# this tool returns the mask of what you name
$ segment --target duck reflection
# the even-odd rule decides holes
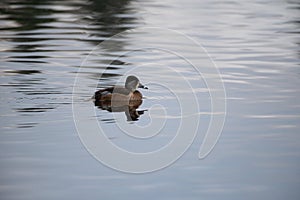
[[[138,119],[146,110],[137,110],[142,103],[143,102],[142,98],[143,98],[142,94],[136,89],[139,88],[149,89],[141,84],[138,78],[134,76],[128,76],[125,83],[125,87],[116,86],[99,90],[99,91],[95,92],[94,99],[95,106],[97,106],[102,109],[111,112],[125,112],[128,121],[137,121]]]

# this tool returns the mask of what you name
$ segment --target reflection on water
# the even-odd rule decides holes
[[[127,105],[115,105],[110,101],[95,101],[94,104],[99,108],[103,110],[107,110],[109,112],[124,112],[127,118],[127,121],[137,121],[138,119],[146,110],[137,110],[142,103],[144,101],[140,100],[136,100],[138,101],[131,101],[127,103],[125,104]]]
[[[300,156],[299,119],[299,80],[299,43],[299,13],[300,5],[298,1],[227,1],[223,0],[203,1],[154,1],[84,0],[69,1],[3,0],[0,4],[0,77],[0,112],[1,127],[0,132],[0,191],[2,199],[51,199],[64,197],[75,199],[87,198],[130,199],[134,196],[143,199],[163,198],[168,199],[263,199],[298,199],[300,182],[298,177]],[[197,160],[197,154],[204,135],[199,135],[187,153],[171,167],[156,173],[136,176],[116,172],[103,166],[91,158],[80,143],[74,126],[71,106],[74,78],[84,59],[90,54],[82,74],[87,82],[80,83],[95,91],[97,87],[112,86],[123,79],[125,74],[133,72],[146,82],[151,89],[143,93],[145,99],[140,105],[114,108],[102,103],[91,118],[97,118],[101,127],[108,133],[107,137],[117,145],[133,152],[145,152],[161,148],[172,139],[179,125],[180,102],[165,88],[158,84],[164,79],[175,85],[180,78],[174,73],[170,73],[171,68],[188,78],[200,99],[200,123],[199,132],[206,129],[209,123],[210,97],[204,81],[200,82],[188,65],[173,55],[158,50],[147,50],[131,51],[149,39],[150,32],[133,38],[119,38],[100,48],[94,48],[101,42],[122,31],[144,26],[158,26],[177,30],[193,38],[203,45],[219,67],[226,88],[228,109],[226,122],[221,139],[211,155],[202,161]],[[153,118],[163,120],[161,116],[166,116],[165,132],[147,140],[134,140],[121,132],[115,125],[121,121],[140,119],[131,123],[146,127]],[[93,94],[83,93],[81,97],[85,105],[94,106],[90,99]],[[193,50],[175,40],[170,46],[179,46],[195,57]],[[146,111],[154,105],[160,105],[168,115],[158,112],[160,107],[153,113]],[[190,98],[190,91],[178,91]],[[110,192],[119,185],[117,192]],[[140,67],[146,68],[141,74]]]

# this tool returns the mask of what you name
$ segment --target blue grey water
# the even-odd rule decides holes
[[[37,1],[5,0],[0,2],[0,77],[1,102],[0,107],[0,199],[180,199],[299,199],[300,195],[300,44],[300,1],[284,0],[248,0],[244,1],[230,0],[147,1],[131,0],[122,1],[115,0]],[[168,143],[179,125],[177,115],[180,111],[180,104],[168,89],[155,84],[167,79],[170,83],[178,81],[177,75],[167,70],[167,66],[184,75],[196,89],[201,109],[199,134],[187,152],[178,160],[168,167],[155,172],[136,175],[116,171],[102,164],[92,157],[81,142],[74,124],[72,106],[73,84],[78,73],[82,78],[80,84],[87,87],[87,91],[94,91],[98,88],[112,85],[137,66],[145,66],[147,74],[137,72],[142,82],[149,83],[149,91],[142,91],[146,97],[140,109],[146,109],[158,103],[169,111],[164,118],[167,122],[162,135],[158,135],[147,141],[134,141],[115,127],[118,121],[143,126],[150,124],[150,113],[146,111],[136,122],[128,122],[124,113],[111,113],[97,108],[87,121],[96,118],[113,143],[134,152],[146,152],[154,150]],[[204,82],[195,81],[195,76],[181,60],[169,54],[156,51],[130,51],[147,39],[149,33],[139,34],[136,39],[124,37],[98,49],[98,53],[90,55],[84,71],[77,71],[91,51],[101,42],[120,32],[141,27],[160,27],[175,30],[195,40],[205,48],[218,67],[225,87],[227,107],[226,120],[220,139],[214,149],[205,159],[198,160],[198,152],[204,137],[203,132],[209,124],[210,98]],[[94,93],[82,92],[83,106],[94,108],[93,102],[88,100]],[[161,39],[160,43],[170,48],[183,45],[178,40],[168,43]],[[182,47],[187,49],[187,53],[193,54],[193,49]],[[113,63],[108,62],[119,55]]]

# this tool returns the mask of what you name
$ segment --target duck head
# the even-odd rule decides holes
[[[130,76],[128,76],[125,83],[125,88],[133,92],[134,91],[138,88],[149,89],[142,84],[140,82],[138,78],[132,75]]]

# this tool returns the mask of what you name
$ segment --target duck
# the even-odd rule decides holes
[[[131,75],[126,78],[126,79],[124,87],[120,86],[117,86],[101,89],[95,92],[94,97],[94,101],[96,106],[107,107],[120,107],[125,105],[137,107],[142,104],[142,100],[143,98],[142,93],[137,90],[138,88],[147,89],[149,89],[147,87],[140,83],[139,79],[135,76]]]

